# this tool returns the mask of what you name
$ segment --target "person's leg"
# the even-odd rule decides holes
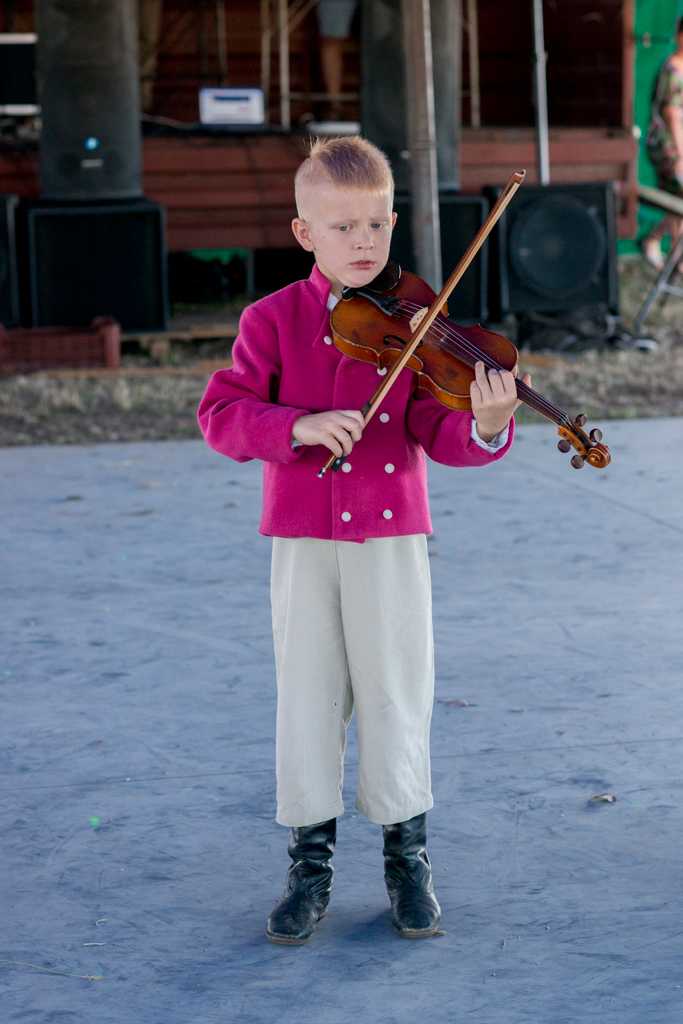
[[[386,883],[392,906],[392,923],[399,934],[407,938],[423,938],[434,934],[440,921],[440,909],[433,892],[430,862],[426,849],[426,811],[433,806],[430,781],[429,732],[433,700],[434,676],[430,573],[425,535],[367,541],[359,551],[346,544],[340,553],[342,616],[359,732],[359,785],[356,805],[367,817],[383,826]]]
[[[295,945],[308,941],[317,922],[327,911],[333,873],[331,861],[336,839],[336,817],[343,812],[341,793],[346,729],[353,709],[341,624],[338,575],[333,541],[274,538],[271,585],[278,696],[276,751],[278,801],[277,822],[293,827],[288,850],[293,865],[289,868],[283,897],[269,917],[266,933],[271,942]]]
[[[350,37],[351,24],[359,0],[318,0],[316,11],[319,25],[321,69],[326,92],[330,94],[341,94],[343,86],[343,65],[344,41]],[[327,106],[329,120],[340,120],[342,112],[342,102],[333,99]]]
[[[340,94],[342,90],[343,74],[343,50],[344,40],[340,38],[330,38],[322,37],[320,43],[321,65],[326,92],[330,94]],[[330,120],[339,120],[341,116],[342,103],[337,99],[329,101],[328,114]]]
[[[359,746],[359,783],[356,807],[371,820],[382,825],[406,820],[432,807],[429,754],[429,734],[433,700],[434,676],[430,572],[425,535],[367,540],[363,545],[338,542],[344,637],[358,724]]]
[[[277,822],[292,827],[306,826],[336,817],[343,813],[342,795],[343,763],[347,725],[353,710],[340,609],[339,579],[334,542],[308,538],[289,539],[273,538],[271,594],[278,697],[276,738]]]
[[[661,248],[661,241],[666,235],[671,235],[671,244],[674,244],[680,232],[683,221],[678,217],[672,214],[667,214],[653,226],[648,234],[642,241],[642,249],[646,259],[655,269],[659,270],[663,268],[665,260]]]

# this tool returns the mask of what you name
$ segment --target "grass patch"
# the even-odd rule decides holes
[[[195,415],[206,386],[206,375],[189,373],[183,375],[146,377],[126,376],[95,378],[57,378],[39,374],[0,380],[0,445],[71,444],[106,441],[168,440],[201,437]]]

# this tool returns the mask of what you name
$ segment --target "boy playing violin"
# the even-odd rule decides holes
[[[355,705],[358,726],[359,775],[356,808],[383,828],[385,872],[394,928],[404,938],[433,936],[440,919],[426,847],[426,811],[434,805],[430,785],[429,736],[434,684],[430,575],[426,537],[432,530],[428,506],[425,453],[438,462],[455,467],[486,465],[502,457],[511,445],[517,396],[513,374],[478,368],[471,388],[472,412],[449,410],[416,384],[416,376],[406,368],[365,430],[360,409],[378,384],[377,367],[345,356],[333,344],[329,317],[344,288],[368,285],[387,264],[393,225],[393,179],[386,156],[359,136],[314,141],[295,178],[298,217],[291,224],[297,240],[317,261],[310,276],[250,305],[242,315],[231,367],[213,374],[199,409],[199,424],[210,447],[239,462],[260,458],[264,463],[264,502],[260,533],[273,537],[271,591],[278,692],[276,740],[277,822],[292,829],[285,891],[267,922],[267,937],[278,944],[306,943],[330,902],[337,817],[343,813],[342,784],[346,730]],[[340,471],[318,479],[317,472],[330,452],[347,458]]]

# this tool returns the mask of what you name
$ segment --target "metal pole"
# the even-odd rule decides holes
[[[290,70],[289,63],[290,56],[289,51],[289,21],[288,0],[279,0],[278,6],[279,22],[279,51],[280,101],[281,127],[286,130],[290,130],[291,125]]]
[[[462,28],[461,5],[450,0],[431,0],[433,65],[438,185],[440,190],[457,190],[460,186],[459,174],[460,168],[461,102]]]
[[[442,278],[435,116],[429,0],[403,0],[405,52],[406,56],[408,146],[411,164],[412,235],[418,275],[424,279],[437,291],[441,290]]]
[[[546,78],[546,67],[547,55],[545,50],[542,0],[533,0],[534,55],[535,67],[535,86],[537,145],[538,175],[539,184],[548,185],[550,181],[548,121]]]
[[[469,65],[470,121],[471,126],[477,128],[481,126],[480,68],[479,63],[478,22],[477,0],[467,0],[467,21]]]
[[[260,7],[261,35],[261,87],[264,99],[265,122],[270,123],[270,111],[271,55],[272,25],[271,20],[271,0],[261,0]]]

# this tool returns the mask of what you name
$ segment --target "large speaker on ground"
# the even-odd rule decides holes
[[[444,194],[439,200],[441,240],[442,272],[444,281],[448,278],[472,241],[488,214],[489,204],[487,198]],[[448,301],[449,316],[457,322],[465,324],[488,320],[488,252],[486,242],[477,256],[451,295]],[[416,266],[411,237],[411,204],[409,196],[397,194],[394,201],[394,208],[398,215],[392,238],[391,255],[404,269],[414,273]]]
[[[163,208],[152,202],[142,200],[130,203],[60,206],[40,202],[27,204],[23,211],[24,256],[29,288],[27,320],[30,326],[88,325],[94,317],[113,316],[124,330],[164,329],[166,322],[167,290]]]
[[[20,326],[20,314],[15,223],[15,213],[18,203],[18,197],[14,195],[0,195],[0,324],[8,328]]]
[[[37,0],[36,13],[38,34],[37,65],[42,122],[41,149],[43,196],[53,200],[101,200],[134,198],[142,195],[138,47],[138,13],[136,0]]]
[[[522,186],[511,201],[490,238],[490,272],[489,289],[491,318],[496,321],[508,313],[537,312],[557,312],[583,306],[603,304],[614,313],[618,311],[618,286],[616,244],[616,199],[613,182],[538,186]],[[484,190],[491,201],[497,199],[503,189],[490,187]]]

